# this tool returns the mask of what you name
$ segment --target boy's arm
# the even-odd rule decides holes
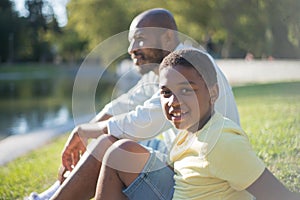
[[[266,168],[262,174],[253,184],[249,186],[246,190],[256,197],[256,200],[281,200],[285,199],[290,200],[300,200],[300,194],[294,193],[289,191],[272,173]]]

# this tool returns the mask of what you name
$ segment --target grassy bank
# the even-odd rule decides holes
[[[300,191],[300,95],[300,82],[282,83],[244,86],[233,88],[240,113],[242,127],[248,134],[252,144],[257,153],[265,162],[268,167],[278,178],[282,180],[287,187],[294,191]],[[51,184],[55,180],[57,169],[59,165],[61,150],[66,139],[66,134],[46,146],[12,162],[7,165],[0,168],[0,199],[21,199],[33,191],[41,191]]]
[[[61,150],[67,138],[67,135],[63,135],[44,147],[36,150],[7,164],[6,166],[0,167],[0,199],[3,200],[23,200],[23,197],[30,194],[30,192],[35,191],[41,191],[48,187],[51,183],[56,180],[58,166],[59,168]]]

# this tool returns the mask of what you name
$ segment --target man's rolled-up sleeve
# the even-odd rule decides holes
[[[118,138],[127,138],[132,139],[138,141],[149,139],[154,137],[166,130],[172,127],[171,123],[166,119],[163,113],[160,101],[160,96],[158,92],[155,94],[141,106],[137,106],[136,109],[130,112],[112,117],[108,122],[108,133]]]

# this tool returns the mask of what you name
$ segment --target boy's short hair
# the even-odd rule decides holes
[[[177,50],[171,53],[163,59],[162,64],[161,62],[159,71],[166,67],[180,65],[188,67],[192,67],[196,69],[203,79],[208,87],[212,86],[217,83],[217,77],[215,67],[212,58],[206,53],[200,50],[194,49],[185,49],[181,50]]]

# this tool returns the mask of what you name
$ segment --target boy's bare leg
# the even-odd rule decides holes
[[[103,159],[103,163],[97,185],[96,196],[95,196],[97,200],[117,200],[127,199],[127,197],[123,194],[122,190],[130,185],[138,176],[144,167],[150,155],[149,151],[138,144],[132,141],[128,140],[119,140],[112,146],[107,150]]]
[[[111,136],[107,135],[102,135],[97,139],[95,147],[89,151],[84,154],[78,163],[68,177],[63,183],[58,190],[51,199],[54,200],[77,200],[91,199],[95,194],[96,186],[99,175],[99,172],[101,167],[101,163],[103,156],[106,151],[117,139]]]

